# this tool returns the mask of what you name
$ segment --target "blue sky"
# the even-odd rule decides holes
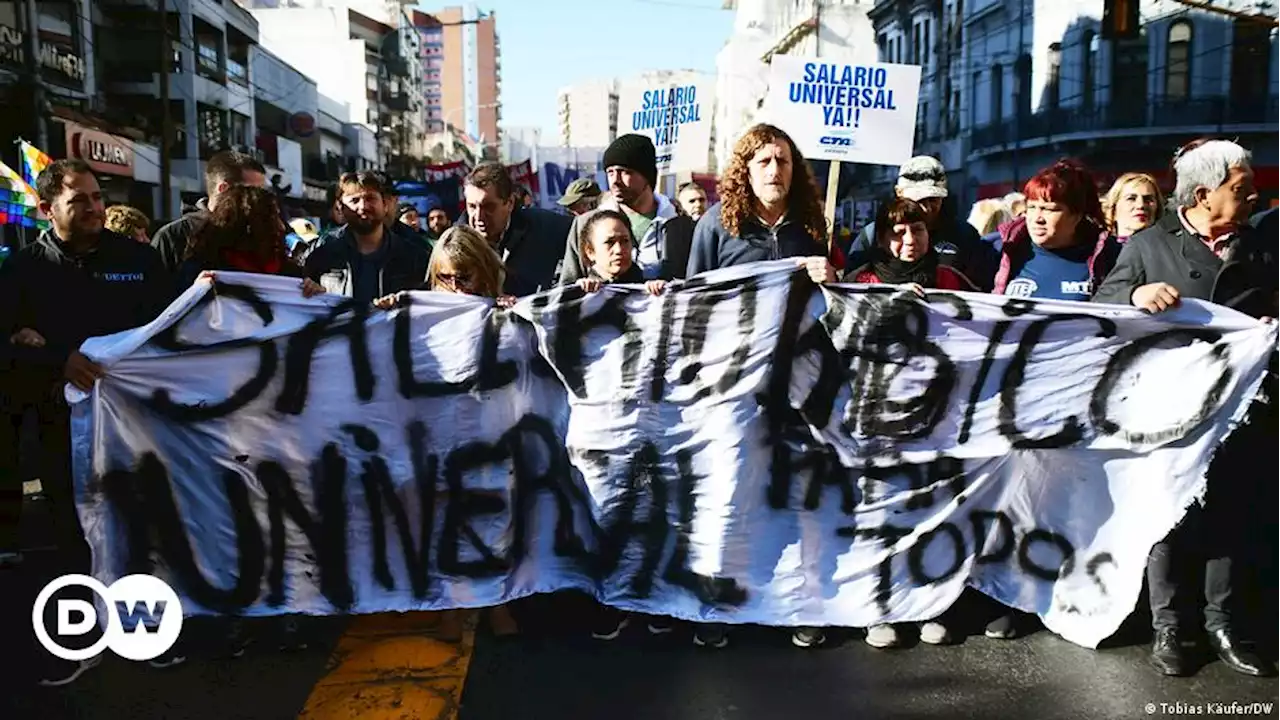
[[[734,11],[721,10],[722,0],[478,0],[477,7],[483,13],[496,12],[502,55],[502,124],[506,126],[534,126],[543,128],[543,144],[555,144],[557,90],[563,86],[590,79],[630,76],[647,70],[690,69],[715,73],[715,57],[731,33]],[[449,0],[438,3],[419,3],[423,12],[463,3]]]

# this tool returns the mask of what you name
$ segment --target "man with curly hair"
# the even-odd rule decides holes
[[[782,129],[766,124],[758,124],[749,129],[736,144],[728,166],[721,176],[719,186],[720,202],[708,209],[695,228],[687,275],[691,277],[704,272],[753,262],[789,258],[827,257],[828,251],[826,222],[819,199],[819,190],[811,170],[792,139]],[[728,643],[726,626],[718,624],[700,624],[695,627],[694,642],[700,647],[722,648]],[[793,630],[792,643],[803,648],[816,647],[826,641],[820,628],[801,627]]]
[[[792,139],[782,129],[766,124],[758,124],[749,129],[737,143],[719,184],[720,202],[708,209],[696,226],[687,272],[690,277],[708,271],[752,262],[797,257],[826,256],[828,252],[826,222],[819,199],[819,190],[811,170]]]

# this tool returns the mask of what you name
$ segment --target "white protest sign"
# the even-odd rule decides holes
[[[804,156],[811,159],[901,166],[913,153],[921,73],[920,66],[889,64],[851,65],[786,55],[773,55],[770,71],[770,85],[764,108],[767,119],[789,133]]]
[[[711,142],[711,127],[714,111],[715,80],[709,77],[695,76],[689,78],[658,82],[630,81],[620,87],[618,102],[618,134],[641,134],[653,141],[656,151],[658,173],[662,175],[683,172],[698,172],[706,170]]]
[[[100,582],[144,571],[168,581],[190,613],[359,613],[489,606],[530,594],[577,588],[617,607],[697,621],[851,627],[935,619],[968,587],[1040,617],[1067,640],[1092,647],[1117,629],[1139,598],[1148,553],[1205,491],[1209,458],[1243,418],[1265,375],[1278,330],[1226,309],[1186,299],[1177,310],[1150,317],[1136,308],[931,291],[928,300],[867,286],[815,286],[788,260],[705,273],[653,298],[640,286],[610,286],[589,295],[572,285],[523,300],[509,312],[476,297],[413,292],[409,306],[383,313],[331,296],[303,299],[295,279],[224,273],[195,285],[151,326],[87,342],[81,350],[109,367],[90,399],[74,405],[73,444],[78,508]]]

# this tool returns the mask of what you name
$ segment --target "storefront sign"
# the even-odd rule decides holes
[[[305,112],[297,112],[290,115],[289,122],[290,129],[295,136],[303,138],[307,138],[314,134],[316,126],[316,120],[314,116]]]
[[[57,82],[69,81],[73,84],[79,85],[84,82],[86,74],[85,61],[69,48],[54,43],[42,38],[40,44],[39,65],[48,72],[43,73],[49,80]],[[9,26],[0,25],[0,64],[20,69],[25,69],[25,32]]]
[[[96,172],[133,177],[134,154],[131,141],[106,133],[85,128],[69,121],[66,125],[66,144],[69,155],[84,160]]]

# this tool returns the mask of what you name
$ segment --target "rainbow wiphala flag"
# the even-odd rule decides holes
[[[20,151],[23,168],[23,178],[27,184],[33,187],[36,185],[36,179],[41,172],[52,163],[52,158],[23,139],[20,143]]]
[[[41,229],[47,229],[51,223],[39,212],[37,195],[32,185],[6,164],[0,161],[0,224],[13,224]]]

